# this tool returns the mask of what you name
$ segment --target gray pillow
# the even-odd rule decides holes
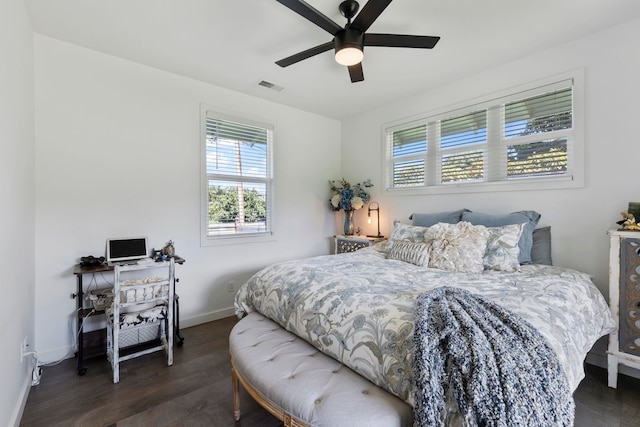
[[[533,240],[531,255],[533,265],[534,264],[552,265],[551,246],[551,237],[550,226],[544,226],[546,227],[535,228],[532,234]]]
[[[445,223],[454,224],[460,221],[463,213],[469,210],[465,209],[461,209],[454,211],[449,211],[433,213],[415,213],[410,215],[409,219],[412,220],[412,225],[425,227],[429,227],[434,225],[438,223]]]
[[[520,211],[502,215],[494,215],[467,211],[462,213],[461,220],[469,222],[474,225],[483,225],[487,227],[498,227],[507,225],[524,223],[525,225],[518,244],[520,250],[519,255],[519,264],[530,264],[532,261],[531,256],[533,241],[533,231],[536,227],[541,216],[540,214],[534,211]]]
[[[427,266],[429,262],[429,252],[430,246],[424,242],[413,242],[405,240],[394,242],[388,254],[388,259],[398,260],[417,265],[418,266]]]

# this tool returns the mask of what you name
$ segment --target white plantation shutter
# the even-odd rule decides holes
[[[213,174],[234,176],[246,178],[251,177],[266,179],[268,175],[267,162],[267,155],[271,131],[267,129],[221,119],[207,118],[206,122],[207,134],[207,174]],[[242,153],[235,163],[226,162],[220,158],[236,158],[238,147]]]
[[[505,105],[505,113],[504,128],[505,138],[509,138],[553,131],[558,130],[570,129],[572,126],[572,89],[569,87],[518,101],[509,103]]]
[[[486,111],[483,110],[440,121],[440,165],[441,171],[440,175],[442,183],[470,181],[482,181],[484,177],[484,159],[487,146],[487,124]]]
[[[272,175],[271,158],[273,131],[272,126],[253,122],[240,118],[232,117],[207,110],[205,118],[205,153],[207,216],[207,236],[228,236],[270,234],[272,221]]]
[[[507,145],[507,179],[539,176],[567,175],[568,170],[567,158],[573,119],[572,88],[566,88],[514,102],[505,105],[505,110],[503,127],[504,135]]]
[[[392,181],[394,187],[412,187],[425,185],[425,175],[426,169],[425,158],[427,151],[427,141],[426,124],[418,124],[413,126],[390,132],[389,137],[390,139],[389,148],[391,155],[394,159],[391,165]]]
[[[502,96],[438,115],[386,128],[387,142],[387,189],[452,187],[459,188],[467,186],[472,188],[491,183],[508,182],[523,183],[553,178],[572,179],[575,143],[574,126],[574,82],[572,78]]]

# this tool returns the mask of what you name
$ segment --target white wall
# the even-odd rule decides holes
[[[640,183],[638,179],[638,103],[637,98],[640,93],[640,56],[635,54],[640,33],[640,20],[636,21],[554,48],[438,89],[432,92],[419,94],[407,100],[354,117],[343,123],[342,140],[342,160],[350,169],[344,173],[349,177],[371,177],[374,181],[375,198],[380,202],[383,234],[388,235],[394,218],[405,219],[413,212],[435,212],[465,207],[479,212],[502,213],[533,208],[542,214],[541,224],[552,225],[553,258],[556,265],[574,268],[593,275],[594,281],[604,295],[608,297],[608,245],[607,230],[616,227],[615,221],[620,219],[619,211],[626,210],[627,202],[640,200]],[[418,196],[385,196],[381,190],[384,181],[381,169],[381,129],[385,123],[438,109],[577,68],[585,69],[585,187],[581,189]]]
[[[83,255],[104,255],[106,238],[113,237],[147,235],[152,246],[159,249],[170,239],[174,240],[177,253],[188,261],[178,268],[181,326],[187,326],[230,315],[234,293],[227,292],[227,281],[235,281],[236,288],[261,267],[276,261],[328,253],[330,246],[328,237],[336,233],[334,215],[327,209],[328,179],[340,176],[340,122],[168,73],[41,36],[35,36],[36,124],[36,253],[37,257],[36,306],[37,347],[43,354],[43,359],[52,360],[69,354],[73,344],[74,301],[69,297],[77,286],[71,270]],[[200,247],[200,102],[275,125],[274,161],[275,165],[275,241],[256,244],[242,244],[207,247]],[[98,284],[110,280],[108,276],[97,276]]]
[[[18,424],[31,383],[31,357],[21,361],[20,350],[25,335],[32,347],[34,340],[34,294],[35,284],[34,261],[35,242],[34,231],[34,126],[33,40],[31,24],[23,0],[9,0],[0,2],[0,133],[0,198],[1,202],[0,213],[0,269],[2,276],[0,307],[0,335],[3,350],[0,354],[0,425],[9,426]]]

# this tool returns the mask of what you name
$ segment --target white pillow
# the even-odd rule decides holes
[[[392,246],[387,257],[390,259],[398,260],[414,264],[418,266],[427,266],[429,261],[429,245],[423,242],[413,242],[406,240],[402,241],[395,241]]]
[[[487,227],[489,233],[486,250],[483,261],[485,269],[492,270],[511,272],[518,270],[520,266],[519,261],[519,241],[525,225],[525,223],[515,224],[498,227]]]
[[[485,226],[475,226],[467,222],[460,222],[455,224],[439,223],[431,226],[425,234],[425,241],[431,245],[429,260],[429,267],[451,271],[481,273],[484,269],[483,259],[486,249],[489,232]]]

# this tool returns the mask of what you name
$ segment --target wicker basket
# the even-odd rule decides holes
[[[120,348],[124,348],[150,341],[160,338],[162,329],[163,321],[158,321],[144,324],[122,329],[120,329],[118,344]]]

